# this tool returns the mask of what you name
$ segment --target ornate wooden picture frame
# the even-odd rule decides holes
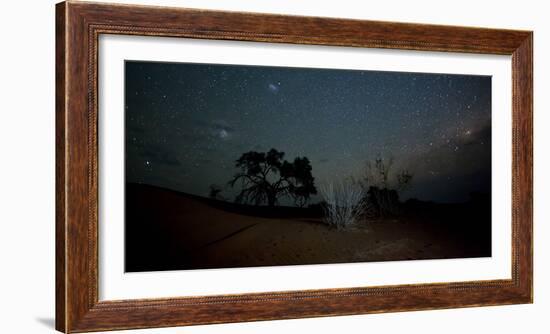
[[[56,6],[56,329],[65,332],[79,332],[296,318],[528,303],[533,301],[532,202],[533,171],[532,113],[533,109],[533,32],[521,31],[323,18],[288,16],[156,7],[120,5],[66,1]],[[152,36],[320,45],[483,54],[510,55],[512,59],[512,203],[511,211],[512,223],[511,279],[343,288],[172,298],[99,301],[98,293],[98,38],[103,34]]]

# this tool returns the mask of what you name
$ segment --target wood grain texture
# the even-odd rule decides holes
[[[510,304],[532,302],[532,278],[533,272],[532,249],[532,125],[532,32],[519,31],[321,18],[136,6],[75,2],[69,1],[57,5],[56,12],[56,311],[56,327],[59,331],[75,332],[292,318]],[[512,56],[513,111],[512,212],[512,279],[503,280],[298,291],[216,296],[116,301],[98,301],[97,256],[97,152],[97,45],[100,34],[119,34],[236,40],[433,51],[502,54]]]
[[[65,322],[67,319],[65,309],[66,302],[65,297],[66,296],[65,289],[67,282],[65,275],[65,269],[66,257],[65,253],[66,245],[65,195],[65,191],[64,187],[66,182],[65,173],[65,139],[66,135],[65,130],[65,104],[66,100],[65,63],[66,58],[65,53],[66,46],[65,39],[66,33],[65,8],[65,4],[61,3],[56,8],[56,251],[55,249],[56,257],[56,329],[63,330],[67,327]]]

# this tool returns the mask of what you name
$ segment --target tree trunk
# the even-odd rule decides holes
[[[277,197],[276,194],[272,193],[268,193],[268,205],[271,207],[275,206]]]

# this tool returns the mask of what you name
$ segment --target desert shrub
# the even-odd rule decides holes
[[[369,218],[389,216],[398,214],[400,210],[399,193],[404,190],[410,185],[413,175],[406,169],[395,171],[394,167],[394,161],[392,157],[385,159],[380,155],[372,161],[367,161],[361,177],[358,182],[361,186],[365,195],[366,209],[365,216]]]
[[[224,200],[223,195],[222,197],[221,193],[223,190],[221,186],[215,184],[211,184],[209,187],[209,195],[208,193],[209,198],[219,200]]]
[[[400,209],[399,204],[400,204],[399,199],[398,192],[393,189],[389,189],[385,188],[381,189],[377,187],[371,186],[367,192],[367,196],[365,200],[369,208],[367,213],[367,217],[371,218],[381,216],[389,216],[393,215],[398,214]]]
[[[324,221],[329,225],[340,229],[348,227],[357,223],[365,211],[364,192],[360,185],[354,182],[348,181],[346,182],[328,183],[320,188],[320,192],[325,202],[323,209],[324,213]]]

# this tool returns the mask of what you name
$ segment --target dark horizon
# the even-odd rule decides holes
[[[170,63],[127,61],[125,77],[126,161],[126,182],[142,183],[206,197],[211,184],[225,186],[237,170],[234,165],[241,154],[250,151],[267,151],[272,148],[285,152],[285,159],[291,161],[296,157],[307,157],[311,163],[316,185],[349,177],[357,177],[366,161],[379,155],[395,158],[395,171],[404,168],[414,174],[410,189],[400,194],[402,200],[413,198],[438,202],[465,202],[472,192],[491,193],[491,78],[487,76],[414,73],[205,64]],[[223,194],[228,200],[233,200],[239,188],[224,187]],[[319,202],[319,196],[313,196],[309,203]]]

